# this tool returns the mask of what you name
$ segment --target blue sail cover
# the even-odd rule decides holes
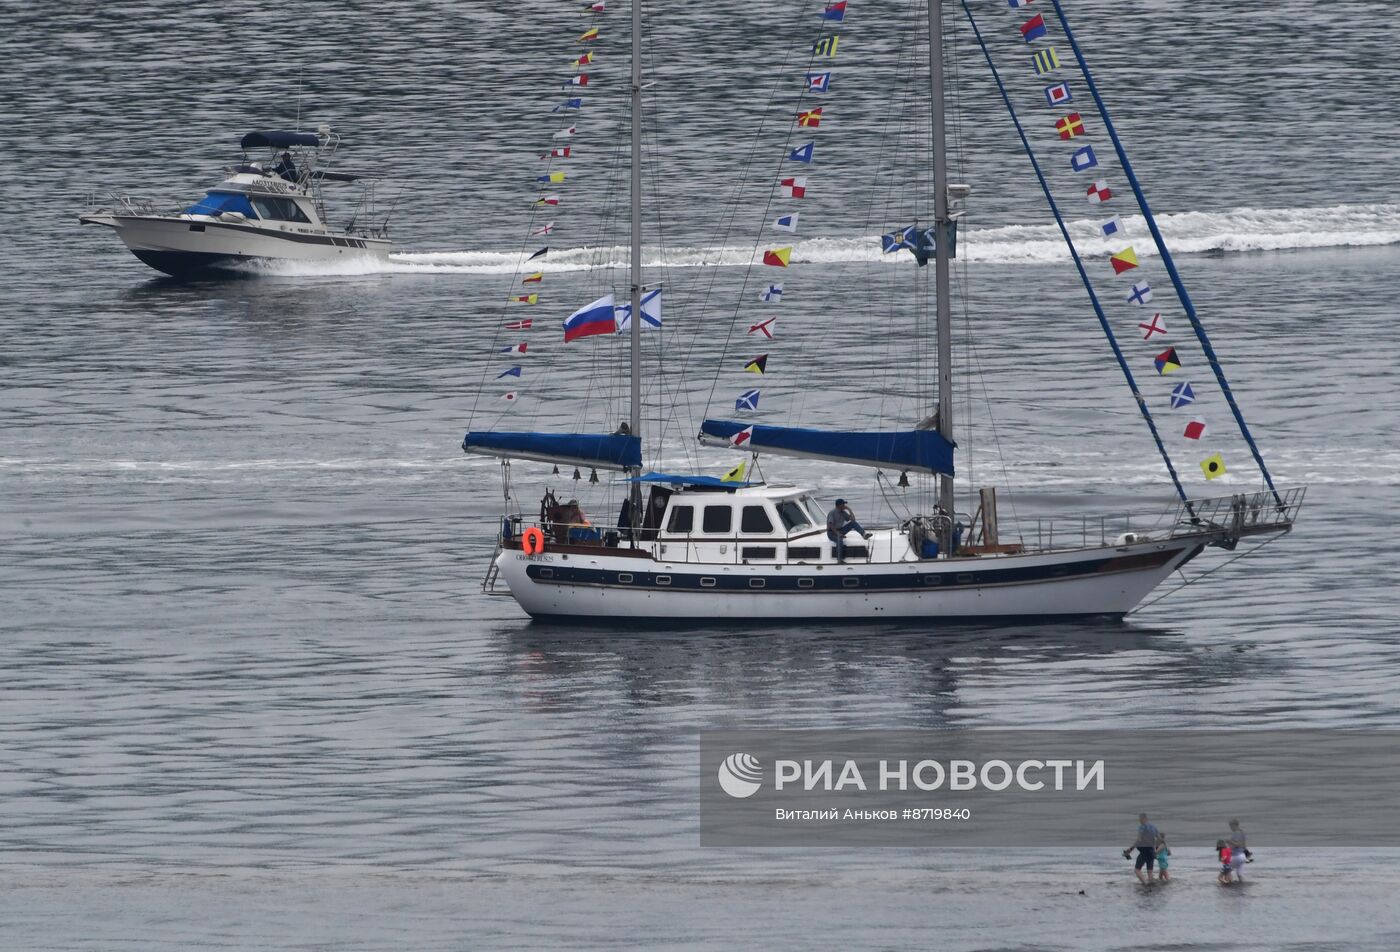
[[[804,428],[752,425],[752,435],[745,448],[782,455],[816,458],[862,465],[926,471],[950,476],[954,475],[953,446],[934,430],[915,430],[888,432],[833,431]],[[726,441],[749,425],[741,422],[704,420],[701,429],[701,438]]]
[[[761,484],[745,481],[728,481],[712,475],[698,475],[649,472],[643,475],[630,478],[627,482],[636,483],[655,483],[685,486],[701,486],[711,488],[736,489]]]
[[[533,432],[501,432],[471,431],[466,434],[462,445],[464,452],[549,462],[618,469],[642,467],[640,437],[608,434],[560,434]]]

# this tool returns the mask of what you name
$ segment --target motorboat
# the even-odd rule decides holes
[[[242,137],[240,161],[224,169],[225,178],[193,204],[177,206],[113,191],[108,205],[79,216],[80,223],[110,226],[138,259],[153,268],[175,277],[187,277],[256,263],[284,261],[332,262],[361,257],[385,259],[391,251],[387,217],[375,212],[373,180],[328,168],[341,140],[324,125],[316,132],[284,131],[252,132]],[[350,221],[341,228],[328,225],[323,186],[329,183],[358,183],[363,188]]]

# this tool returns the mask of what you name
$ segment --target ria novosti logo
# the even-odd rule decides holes
[[[721,764],[717,773],[719,784],[726,794],[734,798],[742,799],[750,797],[760,789],[762,778],[761,762],[750,754],[744,753],[735,753],[726,758]]]

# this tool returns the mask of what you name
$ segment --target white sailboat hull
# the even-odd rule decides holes
[[[931,623],[972,619],[1027,619],[1075,616],[1123,616],[1164,579],[1205,547],[1210,538],[1194,536],[1129,545],[965,559],[876,564],[735,564],[667,563],[644,557],[608,554],[608,550],[526,553],[506,548],[497,558],[498,573],[522,608],[534,618],[634,621],[716,621],[732,619],[782,621],[858,621],[903,620]]]

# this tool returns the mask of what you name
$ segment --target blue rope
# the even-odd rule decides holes
[[[1279,506],[1283,503],[1235,398],[1206,332],[1198,317],[1129,160],[1091,74],[1086,61],[1069,25],[1059,0],[1052,0],[1058,19],[1073,50],[1088,88],[1114,147],[1124,172],[1137,200],[1172,283],[1243,436],[1248,445],[1269,489]]]
[[[1026,153],[1033,167],[1052,212],[1068,247],[1097,317],[1170,475],[1179,497],[1194,517],[1194,512],[1157,427],[1093,287],[1082,260],[1072,240],[1060,211],[989,51],[966,0],[960,0]]]

